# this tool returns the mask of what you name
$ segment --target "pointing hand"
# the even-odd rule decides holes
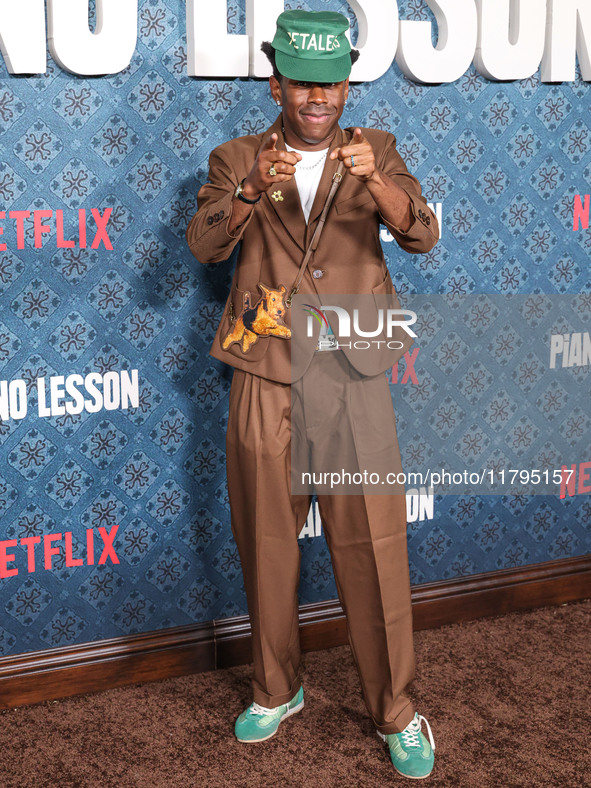
[[[339,159],[344,162],[345,166],[349,170],[351,174],[363,180],[367,180],[371,178],[376,168],[374,154],[372,146],[364,136],[360,128],[355,128],[353,136],[349,143],[333,150],[330,155],[330,159]]]
[[[277,150],[276,145],[278,135],[274,132],[265,141],[244,183],[244,195],[249,199],[255,199],[274,184],[291,180],[295,173],[295,165],[302,159],[299,153]]]

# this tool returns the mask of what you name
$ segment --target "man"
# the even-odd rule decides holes
[[[282,113],[266,132],[229,141],[211,152],[209,180],[198,194],[198,210],[187,229],[187,242],[201,263],[225,261],[238,243],[241,248],[230,294],[210,353],[235,368],[230,395],[227,441],[227,468],[232,528],[240,554],[252,628],[254,701],[237,719],[235,733],[240,742],[264,741],[275,733],[281,721],[304,706],[299,664],[298,600],[300,557],[297,539],[310,505],[310,495],[293,495],[290,488],[291,298],[294,293],[394,294],[379,240],[379,224],[384,223],[401,247],[409,252],[427,252],[438,240],[437,222],[396,150],[394,135],[374,129],[341,129],[338,123],[348,96],[348,78],[356,56],[347,40],[348,20],[338,13],[290,11],[280,14],[273,43],[262,45],[274,67],[269,89]],[[387,741],[395,768],[408,777],[425,777],[432,771],[434,743],[427,721],[415,712],[405,690],[415,674],[404,495],[369,496],[359,495],[319,495],[319,506],[365,700],[379,735]],[[368,376],[367,383],[389,398],[385,375]],[[324,225],[314,253],[305,254],[320,224]],[[341,429],[356,430],[355,418],[347,412]],[[343,169],[342,182],[331,190],[339,163]],[[332,364],[347,365],[345,354],[336,352]],[[333,199],[324,224],[321,220],[329,196]],[[312,367],[325,354],[315,353],[307,362]],[[424,719],[430,740],[420,730]]]

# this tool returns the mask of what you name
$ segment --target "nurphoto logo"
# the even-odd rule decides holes
[[[377,327],[367,330],[360,327],[360,320],[359,309],[353,309],[352,319],[348,310],[343,307],[334,305],[324,305],[321,309],[305,303],[302,308],[308,313],[306,334],[309,339],[314,336],[314,319],[320,324],[321,328],[317,350],[333,350],[342,347],[361,349],[368,349],[385,346],[391,349],[400,349],[404,346],[401,341],[392,339],[395,329],[400,328],[413,338],[417,337],[416,333],[409,327],[417,321],[417,316],[414,311],[403,309],[377,309]],[[335,336],[325,313],[329,311],[336,315],[338,327],[338,341]],[[353,336],[361,338],[345,344],[340,340],[344,337],[349,338]],[[383,335],[385,330],[388,339],[376,340],[371,338]]]

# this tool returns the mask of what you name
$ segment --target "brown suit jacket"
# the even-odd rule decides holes
[[[270,129],[260,134],[236,138],[215,148],[209,158],[209,181],[198,192],[198,210],[188,226],[186,237],[192,252],[201,263],[216,263],[227,259],[236,245],[241,244],[231,290],[210,353],[214,357],[242,370],[282,383],[289,383],[305,372],[304,367],[294,376],[291,369],[290,340],[274,336],[262,337],[244,353],[240,342],[224,350],[221,343],[232,328],[231,306],[236,317],[242,312],[246,292],[253,305],[260,297],[259,282],[273,288],[286,287],[286,296],[293,284],[324,205],[338,162],[327,159],[307,226],[302,210],[295,178],[268,190],[254,208],[247,220],[231,236],[227,229],[236,186],[249,172],[264,141],[274,132],[278,133],[277,150],[285,150],[280,115]],[[374,129],[361,129],[375,152],[376,166],[403,188],[409,195],[414,222],[406,234],[380,217],[376,204],[364,183],[346,171],[329,212],[318,247],[311,258],[299,292],[317,295],[321,302],[324,294],[395,294],[385,261],[379,237],[380,223],[384,224],[402,248],[411,253],[428,252],[438,240],[438,220],[427,206],[417,179],[410,175],[396,149],[395,137],[390,133]],[[365,353],[353,350],[346,353],[354,367],[363,374],[376,374],[393,364],[392,353],[380,362]],[[346,144],[352,138],[354,128],[338,128],[330,149]],[[291,309],[286,309],[285,325],[291,326]],[[405,345],[394,361],[413,343],[405,337]],[[315,345],[309,342],[310,359]]]

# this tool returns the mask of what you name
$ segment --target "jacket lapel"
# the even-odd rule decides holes
[[[306,224],[295,179],[288,181],[276,184],[276,188],[271,188],[265,193],[264,198],[271,207],[278,220],[282,223],[296,244],[304,251],[305,235]],[[271,128],[264,134],[263,142],[274,132],[278,134],[278,139],[276,145],[277,150],[286,150],[282,129],[282,116],[280,115]]]
[[[341,146],[347,143],[349,139],[349,135],[339,126],[331,143],[323,171],[310,214],[305,239],[306,245],[310,242],[318,220],[324,207],[329,192],[332,184],[333,176],[338,168],[339,162],[338,158],[330,160],[329,156],[333,149]],[[346,169],[342,176],[345,177]]]

